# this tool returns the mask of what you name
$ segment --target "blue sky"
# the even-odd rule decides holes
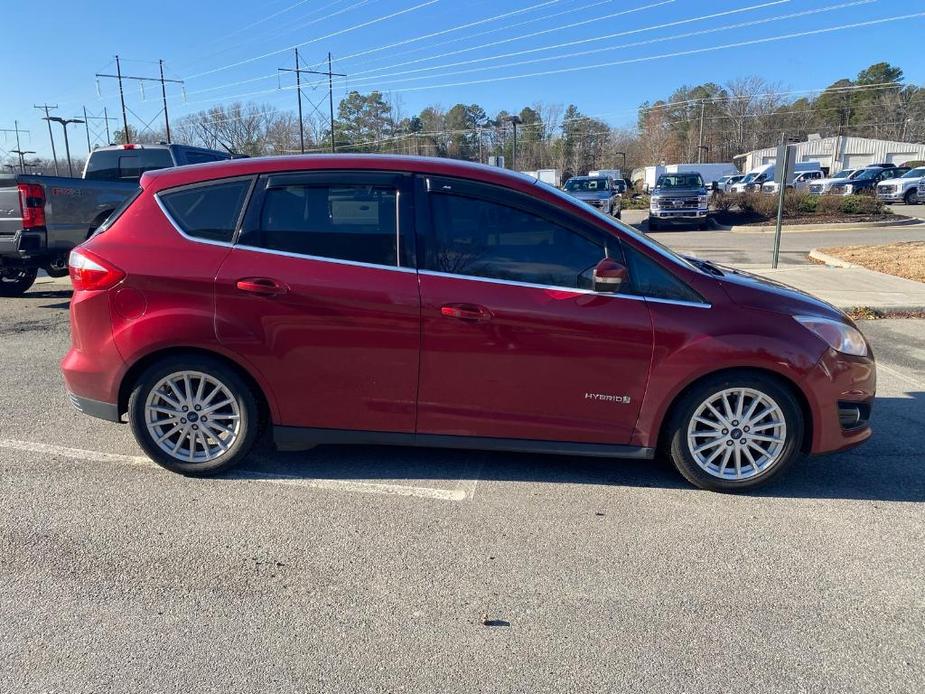
[[[284,76],[279,83],[275,68],[292,64],[292,47],[299,44],[304,64],[320,63],[331,50],[336,71],[350,75],[335,82],[335,99],[352,89],[389,92],[407,115],[429,104],[480,103],[491,113],[537,102],[578,105],[581,110],[616,125],[632,125],[635,108],[643,101],[667,97],[677,87],[756,74],[789,90],[815,90],[883,59],[904,68],[907,83],[925,84],[925,61],[920,57],[925,15],[881,22],[902,15],[925,14],[925,7],[889,0],[411,0],[184,0],[161,0],[155,4],[109,0],[47,1],[40,5],[5,2],[0,61],[3,66],[0,128],[12,128],[14,120],[32,133],[23,138],[24,148],[49,155],[47,130],[33,104],[59,103],[58,115],[101,114],[105,105],[111,117],[120,117],[118,92],[114,80],[100,80],[98,95],[95,72],[114,72],[113,54],[121,54],[125,73],[156,76],[158,58],[164,58],[168,77],[185,79],[185,99],[178,85],[169,87],[171,118],[236,98],[259,101],[281,109],[295,108],[295,95]],[[159,86],[127,83],[126,96],[132,126],[157,118],[160,107]],[[71,131],[72,151],[77,157],[87,152],[84,132]],[[327,85],[309,83],[306,92],[321,102]],[[0,134],[0,157],[16,145],[12,136]]]

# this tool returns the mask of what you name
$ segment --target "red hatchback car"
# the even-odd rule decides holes
[[[85,413],[118,422],[126,415],[139,444],[159,465],[184,474],[214,473],[242,460],[266,424],[280,450],[296,450],[322,443],[398,444],[640,458],[664,451],[687,480],[705,489],[732,490],[753,487],[779,474],[802,453],[832,453],[869,438],[869,418],[875,391],[875,363],[864,337],[846,315],[813,297],[741,272],[675,254],[647,237],[540,182],[502,170],[443,159],[336,155],[237,160],[146,173],[137,194],[70,257],[72,347],[61,364],[71,402]]]

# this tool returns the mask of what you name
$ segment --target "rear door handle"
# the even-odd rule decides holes
[[[493,315],[489,309],[480,305],[463,303],[455,304],[444,304],[440,310],[442,315],[448,317],[467,321],[482,322],[488,321],[492,319]]]
[[[286,295],[289,291],[289,287],[280,281],[269,278],[259,277],[239,279],[236,283],[236,288],[241,291],[267,297]]]

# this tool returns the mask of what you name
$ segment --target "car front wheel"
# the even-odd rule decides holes
[[[257,401],[250,387],[235,371],[216,359],[197,355],[170,357],[154,364],[141,375],[131,393],[128,406],[129,420],[134,436],[147,455],[155,462],[173,472],[194,476],[213,474],[235,465],[248,454],[256,438],[258,425]]]
[[[904,199],[904,204],[909,205],[917,204],[918,200],[917,199],[917,190],[910,190],[905,194]]]
[[[688,393],[677,406],[669,424],[668,439],[670,456],[678,471],[689,481],[700,488],[718,491],[735,491],[757,487],[767,482],[790,466],[799,455],[803,434],[801,410],[792,393],[774,379],[759,373],[743,376],[729,376],[710,379],[699,384]]]

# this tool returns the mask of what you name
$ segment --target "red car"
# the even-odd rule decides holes
[[[753,487],[779,474],[803,453],[839,451],[868,439],[876,366],[864,337],[845,314],[805,294],[738,271],[679,256],[629,227],[540,182],[502,170],[443,159],[333,155],[239,160],[146,173],[139,191],[70,257],[72,346],[61,364],[70,399],[82,412],[118,422],[126,415],[141,448],[160,465],[183,474],[212,474],[242,460],[265,425],[281,450],[298,450],[322,443],[398,444],[651,459],[661,449],[692,484],[721,491]]]

